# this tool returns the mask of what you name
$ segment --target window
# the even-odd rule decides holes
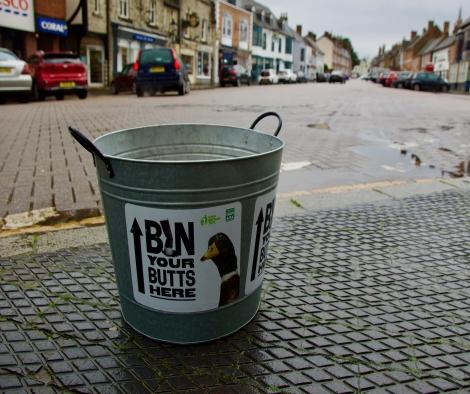
[[[96,14],[100,14],[101,11],[100,0],[94,0],[93,5],[93,13]]]
[[[305,48],[301,48],[300,53],[300,60],[301,62],[305,61]]]
[[[282,50],[282,41],[283,40],[279,39],[278,44],[278,50],[280,54]]]
[[[211,70],[211,62],[210,53],[206,52],[198,52],[197,63],[197,76],[203,78],[210,78]]]
[[[262,27],[258,25],[254,25],[253,28],[253,45],[261,47],[262,45]]]
[[[232,34],[232,17],[227,13],[225,13],[223,17],[222,30],[222,35],[231,38]]]
[[[205,18],[202,22],[201,30],[202,28],[201,35],[201,41],[203,42],[207,42],[208,28],[208,23],[206,19]]]
[[[275,39],[273,36],[272,40],[271,51],[274,52],[275,50]]]
[[[248,24],[246,20],[244,18],[240,23],[240,41],[243,42],[248,42]]]
[[[285,53],[288,54],[292,54],[292,38],[288,37],[286,37]]]
[[[129,0],[119,0],[119,16],[122,18],[129,18]]]
[[[148,24],[155,25],[156,23],[156,0],[149,0],[148,22]]]
[[[267,46],[267,37],[266,33],[263,33],[262,46],[263,49],[265,50]]]

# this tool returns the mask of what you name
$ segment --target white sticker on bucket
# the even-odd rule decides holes
[[[134,298],[139,303],[155,310],[170,312],[197,312],[210,310],[234,301],[239,297],[240,275],[241,204],[237,202],[226,205],[200,209],[181,210],[161,209],[126,204],[125,209],[129,254]]]
[[[245,294],[248,295],[258,288],[262,283],[264,274],[271,229],[272,227],[274,207],[275,203],[276,191],[274,190],[264,195],[258,197],[256,201],[253,222],[251,231],[250,251],[248,263],[248,269],[246,279]]]

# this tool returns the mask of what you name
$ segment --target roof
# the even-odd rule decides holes
[[[255,12],[253,15],[253,23],[260,25],[265,28],[269,30],[275,31],[279,31],[283,30],[278,27],[277,19],[272,11],[266,6],[253,0],[241,0],[241,6],[245,9],[251,11],[254,6]],[[257,17],[264,11],[266,15],[273,15],[275,23],[272,25],[263,20]]]
[[[434,49],[434,51],[435,51],[447,48],[455,43],[456,39],[455,36],[449,36],[441,41]]]
[[[440,37],[433,39],[426,44],[420,52],[421,55],[426,55],[424,54],[430,53],[435,50],[435,48],[446,38],[444,37]]]
[[[303,37],[303,38],[307,45],[308,45],[315,49],[316,53],[317,53],[321,55],[325,55],[325,54],[318,46],[314,40],[307,35],[308,36]]]
[[[468,18],[462,22],[459,26],[459,28],[463,28],[469,25],[470,25],[470,17]]]

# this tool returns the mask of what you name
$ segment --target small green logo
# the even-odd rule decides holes
[[[235,208],[228,208],[230,209],[226,209],[226,222],[233,221],[235,218]]]
[[[214,224],[221,219],[215,215],[204,215],[201,219],[201,225],[210,225]]]

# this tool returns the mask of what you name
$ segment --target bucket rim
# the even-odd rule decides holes
[[[238,157],[217,159],[201,160],[158,160],[138,159],[121,157],[107,154],[103,152],[103,156],[112,160],[116,160],[126,162],[144,163],[175,164],[175,165],[182,164],[199,164],[212,163],[231,162],[249,159],[250,158],[258,158],[273,154],[279,151],[282,151],[285,146],[285,142],[277,136],[258,130],[228,125],[200,123],[170,123],[166,124],[161,124],[141,126],[139,127],[122,129],[109,132],[96,138],[93,142],[95,144],[101,140],[112,135],[130,131],[152,127],[183,126],[200,126],[221,127],[242,130],[267,136],[279,142],[281,146],[266,152],[258,153],[251,155]]]

